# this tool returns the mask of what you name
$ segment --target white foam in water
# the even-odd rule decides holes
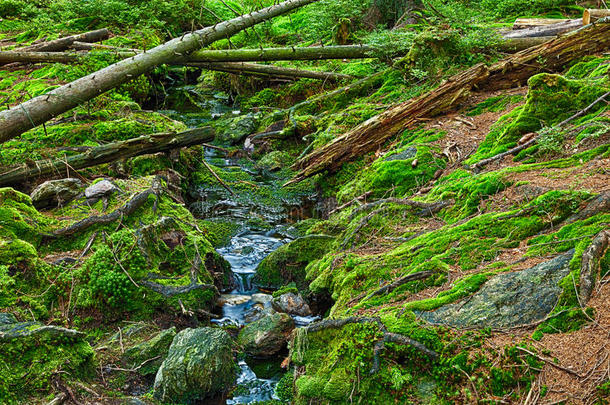
[[[244,361],[240,361],[239,365],[241,369],[241,373],[237,380],[237,384],[242,390],[247,389],[249,393],[241,393],[226,401],[227,405],[248,404],[252,404],[261,401],[275,400],[279,399],[275,394],[275,387],[278,381],[265,379],[259,379]]]

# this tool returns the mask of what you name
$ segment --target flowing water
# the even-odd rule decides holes
[[[230,263],[235,279],[235,289],[221,296],[220,318],[212,321],[220,325],[229,325],[242,326],[248,323],[248,314],[252,312],[255,306],[269,308],[269,302],[263,304],[255,298],[259,291],[252,281],[258,264],[269,254],[284,244],[291,240],[290,214],[298,204],[294,199],[278,204],[263,204],[252,196],[232,195],[220,185],[212,187],[208,186],[191,190],[191,197],[194,201],[189,208],[199,218],[214,221],[228,221],[239,225],[240,229],[227,245],[216,250]],[[281,358],[271,360],[278,364],[274,371],[256,374],[246,361],[239,361],[240,372],[233,397],[226,400],[226,404],[248,404],[277,398],[274,392],[277,382],[281,376],[279,365]],[[240,113],[226,105],[226,98],[210,93],[203,97],[196,93],[196,88],[187,86],[179,89],[182,94],[197,96],[191,98],[191,104],[208,112],[204,114],[181,111],[163,111],[173,118],[184,122],[190,127],[202,126],[217,115],[227,114],[236,115]],[[278,181],[267,173],[260,172],[240,164],[235,160],[226,158],[215,149],[207,149],[204,158],[210,163],[227,171],[243,171],[252,177],[257,187],[277,188]],[[311,317],[295,317],[295,324],[303,326],[317,318]],[[257,225],[251,225],[255,217]]]

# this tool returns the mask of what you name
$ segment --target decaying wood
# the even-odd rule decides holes
[[[573,31],[583,26],[582,19],[579,18],[548,25],[536,26],[529,28],[515,30],[504,34],[503,37],[507,39],[514,38],[537,37],[554,36]]]
[[[42,52],[42,51],[51,52],[63,51],[71,47],[73,43],[77,41],[80,42],[89,43],[101,41],[109,38],[110,34],[109,29],[101,29],[79,34],[65,37],[50,41],[42,42],[38,44],[32,45],[17,49],[16,51],[25,52],[29,52],[33,51]]]
[[[170,63],[174,60],[186,56],[191,52],[218,40],[228,37],[244,29],[276,16],[283,14],[318,0],[287,0],[285,2],[190,33],[185,34],[153,49],[113,64],[103,69],[55,89],[43,95],[31,99],[9,110],[0,111],[0,143],[17,136],[24,132],[101,94],[129,81],[163,63]]]
[[[373,366],[369,373],[374,374],[378,371],[380,363],[379,356],[385,347],[385,343],[394,343],[403,345],[407,345],[412,347],[433,361],[437,361],[441,358],[438,353],[430,349],[421,343],[415,340],[400,334],[389,332],[379,317],[348,317],[339,319],[327,319],[313,323],[305,328],[308,333],[312,333],[326,329],[340,329],[349,324],[363,324],[372,323],[377,325],[383,334],[382,338],[376,342],[374,350]]]
[[[596,235],[591,244],[584,252],[582,256],[582,260],[581,264],[579,296],[583,304],[589,301],[595,288],[596,281],[599,277],[600,269],[600,262],[608,248],[610,244],[610,230],[603,230]]]
[[[583,20],[582,18],[583,25],[587,25],[591,23],[593,23],[605,17],[606,17],[610,16],[610,9],[586,9],[583,13]]]
[[[512,38],[505,38],[497,45],[497,49],[502,52],[509,53],[513,53],[521,51],[544,43],[556,38],[555,36],[542,36],[538,37]]]
[[[339,80],[352,79],[352,76],[330,72],[322,72],[282,67],[271,65],[237,62],[218,62],[210,63],[186,62],[184,65],[198,67],[210,70],[220,71],[237,74],[255,75],[262,76],[267,76],[275,78],[288,79],[292,80],[300,78],[307,78],[323,80]]]
[[[66,158],[54,161],[47,160],[30,162],[6,172],[0,174],[0,187],[24,182],[36,178],[63,175],[68,172],[141,155],[157,153],[200,144],[213,140],[215,135],[214,130],[208,127],[191,130],[176,134],[172,133],[164,133],[152,134],[91,148],[80,154],[66,157]]]
[[[610,24],[604,19],[598,24],[593,24],[538,46],[519,52],[488,67],[480,64],[452,77],[434,90],[409,101],[397,105],[359,125],[326,145],[317,149],[297,162],[293,167],[299,171],[290,184],[325,170],[333,172],[339,169],[343,163],[377,150],[389,139],[408,128],[417,124],[422,117],[431,117],[455,108],[466,97],[473,88],[484,90],[496,90],[516,87],[525,84],[528,78],[541,71],[558,71],[571,61],[587,55],[607,51],[610,47]]]
[[[52,52],[39,52],[17,51],[0,51],[0,64],[19,63],[73,63],[78,62],[81,55],[74,53]]]
[[[519,18],[515,20],[515,21],[512,27],[513,30],[518,30],[535,27],[546,26],[559,23],[565,23],[569,21],[569,19],[561,19],[539,18]]]

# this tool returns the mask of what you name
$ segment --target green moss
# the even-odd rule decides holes
[[[550,127],[560,122],[588,106],[596,99],[607,91],[602,85],[581,80],[570,80],[558,75],[550,74],[540,74],[530,78],[528,82],[529,87],[525,105],[517,108],[503,117],[494,125],[484,141],[479,146],[476,153],[465,162],[470,164],[505,151],[515,146],[520,137],[530,132],[535,132],[546,126]],[[601,106],[595,106],[589,115],[594,114],[599,110]]]
[[[498,112],[506,110],[508,106],[518,103],[523,100],[523,95],[501,95],[499,96],[490,97],[472,107],[468,108],[466,115],[469,116],[476,116],[481,114],[485,112]]]

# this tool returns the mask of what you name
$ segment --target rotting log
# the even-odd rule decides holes
[[[352,79],[353,77],[348,75],[331,72],[323,72],[289,68],[270,65],[236,62],[193,63],[187,62],[185,65],[211,70],[226,72],[235,74],[264,76],[281,79],[286,79],[293,80],[301,78],[308,78],[322,80],[330,80],[335,81],[339,80]]]
[[[65,37],[50,41],[41,42],[41,43],[16,49],[16,51],[26,52],[35,51],[40,52],[44,51],[49,52],[54,52],[66,50],[75,42],[82,42],[89,43],[101,41],[109,38],[110,34],[109,29],[101,29],[79,34]]]
[[[0,187],[24,182],[41,177],[49,177],[59,174],[64,175],[66,171],[71,172],[81,169],[137,156],[169,151],[175,149],[192,146],[213,140],[215,135],[213,129],[208,126],[179,133],[164,133],[152,134],[91,148],[82,153],[54,161],[48,160],[37,161],[29,163],[0,174]]]
[[[546,26],[559,23],[565,23],[571,20],[567,19],[561,19],[539,18],[519,18],[515,20],[511,30],[518,30],[535,27]]]
[[[542,44],[551,40],[555,38],[555,36],[542,36],[540,37],[511,38],[505,38],[498,43],[496,47],[499,51],[507,53],[513,53],[517,52]]]
[[[0,51],[0,64],[17,63],[75,63],[79,61],[81,57],[86,54],[69,53],[65,52],[36,52],[14,51]]]
[[[504,34],[503,36],[505,39],[514,38],[535,37],[554,36],[573,31],[583,26],[582,19],[574,19],[563,22],[553,24],[534,27],[511,31]]]
[[[593,24],[538,46],[526,49],[489,66],[479,64],[452,77],[435,89],[418,97],[397,105],[378,115],[373,117],[299,160],[293,167],[299,171],[290,184],[323,171],[336,172],[343,163],[377,150],[388,140],[408,128],[412,128],[422,118],[427,118],[453,109],[474,89],[490,91],[521,86],[525,84],[530,77],[542,71],[548,72],[558,71],[572,61],[587,55],[607,51],[610,47],[610,19],[604,19],[597,24]]]
[[[273,48],[251,49],[217,50],[202,50],[193,52],[188,59],[189,62],[243,62],[266,61],[293,60],[312,60],[335,59],[352,59],[374,57],[375,48],[367,45],[346,45],[342,46],[290,47]]]
[[[244,29],[274,17],[312,3],[318,0],[287,0],[287,1],[190,33],[186,33],[182,36],[150,50],[119,62],[27,101],[10,109],[0,112],[0,143],[15,137],[32,128],[43,123],[60,114],[70,110],[103,93],[131,80],[149,71],[160,64],[173,62],[177,58],[185,57],[190,53],[220,39],[226,38]]]
[[[583,17],[582,19],[583,25],[587,25],[595,22],[605,17],[610,16],[610,9],[586,9],[583,13]]]
[[[591,297],[597,280],[599,276],[600,268],[600,262],[608,248],[610,244],[610,230],[601,230],[594,238],[590,246],[583,252],[581,265],[580,278],[580,297],[582,304],[587,303]]]

